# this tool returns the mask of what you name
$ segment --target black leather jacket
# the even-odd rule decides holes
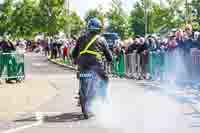
[[[96,34],[94,33],[86,33],[86,34],[80,37],[77,42],[75,48],[72,53],[72,57],[76,60],[79,67],[80,71],[83,70],[90,70],[92,69],[98,72],[100,75],[104,76],[106,75],[101,72],[105,71],[103,69],[103,60],[98,60],[95,55],[87,54],[80,55],[80,52],[84,50],[86,46],[92,39]],[[111,62],[112,60],[112,56],[111,52],[107,46],[108,46],[106,41],[102,36],[98,37],[96,41],[90,46],[88,50],[91,50],[100,53],[105,57],[108,62]],[[103,74],[100,74],[101,73]]]

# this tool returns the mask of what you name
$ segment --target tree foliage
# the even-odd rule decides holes
[[[100,7],[101,8],[91,9],[86,13],[85,18],[85,22],[87,23],[90,19],[95,17],[99,19],[103,22],[105,17],[103,11],[102,13],[102,8]]]
[[[10,27],[11,21],[11,19],[10,19],[12,15],[12,6],[13,0],[5,0],[3,4],[1,5],[0,12],[0,21],[1,19],[0,28],[0,35],[4,35],[5,33],[9,32],[8,26],[9,27]]]
[[[120,0],[112,0],[112,4],[111,8],[107,14],[108,20],[109,18],[110,25],[108,29],[108,30],[112,32],[116,32],[120,35],[122,39],[125,39],[127,37],[128,33],[128,23],[127,16],[124,11],[122,5],[122,1]]]
[[[72,36],[75,35],[75,36],[80,34],[82,30],[84,27],[84,23],[81,19],[80,16],[78,16],[76,12],[72,12],[70,16],[71,16],[71,20],[70,18],[71,22],[71,32]]]
[[[200,0],[193,0],[192,3],[192,8],[195,9],[193,10],[197,12],[194,12],[196,16],[195,17],[194,21],[196,22],[197,26],[196,30],[197,29],[200,30],[200,26],[199,28],[200,22]]]
[[[1,6],[0,11],[0,18],[2,21],[0,24],[0,31],[1,35],[5,34],[9,34],[13,37],[23,37],[23,38],[36,36],[35,35],[38,33],[46,33],[46,35],[52,36],[59,33],[61,31],[67,32],[68,14],[67,16],[68,13],[65,7],[65,0],[23,0],[19,1],[11,0],[5,0],[4,4]],[[70,17],[71,27],[71,31],[74,35],[78,35],[83,25],[83,21],[81,19],[76,13],[77,12],[71,12]]]
[[[132,12],[131,10],[131,12],[129,22],[131,30],[130,32],[133,32],[138,35],[143,35],[145,34],[145,30],[143,29],[145,29],[144,18],[144,5],[142,3],[138,2],[134,5]]]
[[[150,0],[148,0],[147,3],[147,7],[148,29],[148,33],[156,33],[160,32],[164,29],[180,28],[184,23],[184,19],[179,16],[178,13],[179,8],[183,2],[182,0],[168,0],[166,1],[168,5],[167,7],[162,7],[157,3],[155,3]],[[145,29],[144,17],[145,11],[144,13],[145,9],[144,0],[143,0],[139,2],[138,2],[134,5],[130,15],[129,22],[132,32],[135,32],[136,35],[144,35]]]
[[[68,19],[70,19],[70,27],[72,36],[79,35],[83,28],[84,28],[84,24],[88,22],[88,20],[94,17],[98,18],[103,22],[108,20],[109,24],[106,31],[113,32],[117,32],[121,37],[123,39],[133,35],[144,35],[145,33],[144,15],[145,7],[144,2],[147,2],[146,6],[148,15],[148,33],[157,33],[166,30],[164,29],[180,28],[185,24],[186,18],[185,19],[186,14],[185,1],[181,0],[165,0],[165,6],[161,6],[157,3],[153,2],[153,0],[143,0],[135,2],[131,11],[129,15],[124,11],[123,4],[123,0],[112,0],[112,2],[109,11],[105,12],[101,6],[95,9],[89,9],[85,16],[84,21],[79,17],[75,11],[70,11],[70,17],[68,17],[68,11],[65,6],[65,0],[4,0],[4,3],[0,7],[0,35],[9,34],[13,37],[24,37],[22,38],[33,37],[39,33],[45,33],[46,35],[53,36],[61,32],[68,32]],[[188,15],[188,22],[192,24],[196,28],[194,29],[199,29],[200,21],[200,0],[192,0],[187,11]]]

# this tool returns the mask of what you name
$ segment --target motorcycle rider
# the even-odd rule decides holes
[[[105,71],[104,70],[103,61],[103,57],[105,57],[108,62],[111,62],[112,60],[112,56],[111,52],[107,46],[108,46],[106,41],[101,35],[101,31],[103,27],[103,26],[100,20],[96,18],[91,18],[93,19],[89,20],[87,27],[87,32],[78,39],[75,47],[72,53],[72,57],[76,60],[76,64],[78,64],[78,68],[80,72],[86,70],[91,70],[95,72],[104,82],[104,85],[102,86],[102,90],[99,91],[103,94],[99,94],[104,96],[106,96],[106,91],[108,83],[108,77]]]

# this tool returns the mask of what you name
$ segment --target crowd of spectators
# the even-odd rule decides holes
[[[74,39],[61,39],[55,38],[52,38],[48,39],[46,41],[42,41],[41,45],[43,46],[43,49],[45,53],[45,55],[50,57],[50,59],[54,59],[61,58],[65,61],[67,60],[70,61],[71,59],[71,58],[70,54],[76,43],[76,40]]]
[[[150,35],[146,37],[138,36],[134,37],[124,41],[121,41],[119,45],[115,45],[112,51],[113,55],[116,57],[116,61],[118,65],[123,56],[120,55],[128,56],[127,55],[135,54],[140,55],[140,60],[139,64],[142,69],[142,74],[139,78],[146,78],[147,72],[147,65],[149,65],[149,53],[158,52],[163,52],[172,53],[178,50],[182,52],[184,60],[187,60],[185,64],[188,65],[191,63],[189,56],[193,54],[197,54],[200,55],[200,33],[193,30],[191,25],[186,25],[185,30],[178,29],[170,34],[169,36],[164,38],[154,35]],[[38,52],[43,51],[47,57],[48,55],[52,59],[62,58],[64,62],[72,63],[71,53],[76,44],[76,38],[68,39],[60,39],[57,37],[50,37],[52,38],[40,39],[35,41],[27,40],[19,40],[14,44],[7,39],[0,39],[0,51],[5,52],[18,51],[22,50],[23,52],[32,51]],[[127,62],[123,62],[129,65],[134,65]],[[191,73],[191,68],[187,70]],[[133,62],[136,63],[138,62]],[[138,69],[140,68],[135,68]]]
[[[26,40],[20,39],[16,41],[12,41],[9,39],[5,37],[1,38],[0,39],[0,51],[4,53],[8,53],[15,52],[22,53],[34,51],[37,47],[37,45],[38,47],[37,42],[29,40]]]
[[[149,64],[149,53],[155,52],[163,52],[172,53],[171,55],[173,56],[173,52],[178,50],[183,52],[183,60],[191,60],[188,55],[195,54],[195,53],[200,55],[199,49],[200,51],[200,33],[198,32],[193,31],[192,26],[187,24],[184,30],[178,29],[170,34],[169,36],[164,38],[154,35],[150,35],[146,37],[138,36],[135,37],[128,40],[122,41],[121,41],[119,45],[115,45],[113,49],[111,49],[111,50],[113,54],[116,58],[116,61],[119,65],[120,59],[124,58],[123,57],[122,55],[126,56],[134,53],[135,54],[140,55],[140,59],[139,64],[137,67],[141,66],[141,74],[138,79],[142,79],[146,78],[147,72],[148,72],[147,67]],[[60,40],[57,38],[50,38],[45,41],[41,41],[40,43],[44,48],[45,54],[51,58],[52,59],[62,58],[65,61],[71,61],[71,57],[70,54],[74,47],[76,43],[76,38],[70,39]],[[185,65],[187,66],[187,65],[192,62],[186,61]],[[128,62],[122,62],[124,63],[131,64]],[[189,68],[187,71],[191,72],[191,68],[189,71]],[[123,71],[119,72],[123,74]],[[133,63],[138,63],[137,61]],[[122,68],[118,68],[116,69],[120,69]],[[72,62],[67,62],[70,63]],[[135,68],[138,69],[140,68]]]
[[[139,77],[144,79],[146,75],[146,66],[149,65],[149,53],[164,52],[171,53],[172,56],[174,56],[173,53],[179,51],[182,55],[182,59],[185,60],[185,64],[187,68],[188,73],[192,73],[191,71],[192,67],[188,68],[187,66],[191,65],[191,60],[190,56],[195,54],[200,55],[200,33],[198,32],[193,31],[192,26],[187,24],[183,32],[180,28],[170,34],[168,37],[162,38],[158,36],[152,35],[146,36],[148,37],[137,36],[128,40],[124,41],[120,46],[114,48],[114,53],[115,55],[119,55],[119,51],[123,51],[125,56],[126,55],[130,55],[134,53],[141,56],[140,61],[140,65],[142,68],[143,73],[145,76]],[[200,64],[198,59],[198,63]]]
[[[192,29],[191,25],[187,25],[184,31],[180,30],[182,29],[177,29],[177,31],[170,35],[169,36],[168,38],[162,38],[157,36],[151,35],[150,35],[145,38],[140,36],[136,36],[135,38],[131,39],[129,39],[129,42],[124,42],[129,44],[125,46],[126,55],[134,52],[135,51],[139,52],[137,53],[142,53],[148,51],[172,51],[177,48],[179,48],[183,49],[187,52],[188,52],[192,49],[190,48],[195,48],[200,49],[200,36],[199,32],[193,32]]]

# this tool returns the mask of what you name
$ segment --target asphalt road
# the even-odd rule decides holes
[[[200,114],[193,109],[188,103],[181,103],[169,96],[161,93],[156,87],[150,87],[145,83],[122,79],[111,79],[109,90],[109,103],[100,108],[96,107],[97,113],[97,117],[90,120],[82,120],[82,115],[79,107],[76,106],[77,102],[75,98],[79,86],[75,72],[63,67],[60,67],[50,62],[43,56],[39,54],[28,54],[26,57],[26,67],[27,77],[29,80],[36,79],[46,80],[53,87],[57,89],[58,93],[57,95],[39,106],[30,113],[25,112],[17,116],[17,121],[11,121],[15,124],[1,131],[3,133],[16,133],[14,132],[23,133],[57,133],[55,132],[64,133],[68,132],[73,133],[181,133],[200,133]],[[42,85],[42,82],[38,83]]]

